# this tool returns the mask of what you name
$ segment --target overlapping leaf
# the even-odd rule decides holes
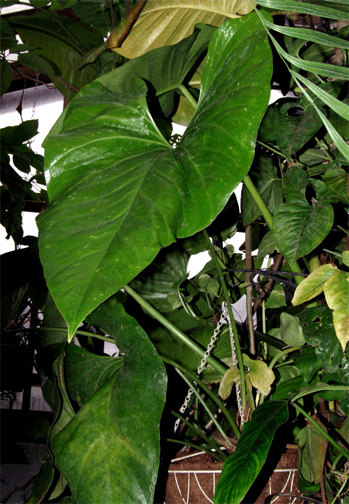
[[[146,86],[141,80],[114,81],[113,75],[95,81],[81,91],[66,111],[61,132],[46,141],[46,164],[50,174],[48,189],[51,206],[39,219],[41,257],[47,282],[57,305],[68,323],[70,336],[88,313],[133,278],[151,262],[161,248],[182,237],[190,236],[207,226],[223,208],[232,193],[249,169],[254,153],[254,144],[260,121],[268,103],[271,68],[271,55],[265,32],[256,15],[251,14],[242,18],[228,21],[213,36],[209,48],[198,109],[179,146],[174,150],[161,136],[148,111],[145,98]]]
[[[308,177],[304,170],[299,167],[294,167],[287,171],[283,179],[283,188],[286,199],[286,204],[278,206],[275,211],[273,217],[273,229],[277,244],[281,253],[291,262],[309,253],[318,245],[322,242],[329,232],[333,223],[333,209],[330,204],[314,198],[310,204],[306,201],[305,194],[308,181]]]
[[[166,394],[166,371],[147,335],[132,317],[128,316],[121,305],[115,299],[111,299],[96,310],[91,316],[93,323],[114,336],[117,344],[125,355],[123,367],[106,382],[81,409],[67,426],[54,440],[53,449],[56,464],[63,473],[67,480],[77,503],[82,504],[90,503],[137,504],[152,502],[159,463],[159,425]]]
[[[218,27],[228,18],[235,18],[253,11],[253,4],[248,0],[201,0],[190,0],[182,4],[175,0],[148,0],[131,30],[127,20],[114,30],[110,38],[109,48],[130,59],[137,57],[153,49],[169,45],[173,45],[193,33],[195,24],[202,23]]]
[[[55,84],[65,97],[71,99],[74,95],[74,91],[91,82],[99,67],[90,65],[79,71],[79,66],[85,53],[91,49],[99,46],[103,43],[103,39],[92,27],[52,12],[39,11],[31,16],[20,16],[11,18],[10,23],[17,31],[24,42],[38,48],[35,54],[45,61],[42,72],[47,71],[50,65],[55,69],[54,74],[49,73]]]

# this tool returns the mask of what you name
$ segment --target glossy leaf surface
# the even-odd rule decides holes
[[[219,480],[214,497],[214,504],[239,504],[242,500],[258,475],[264,464],[276,430],[288,420],[288,406],[286,401],[270,401],[263,404],[256,409],[251,420],[245,424],[242,434],[238,442],[236,450],[227,460],[223,465],[222,474]]]
[[[213,35],[204,72],[198,109],[180,144],[174,149],[165,141],[151,118],[145,102],[146,86],[139,80],[115,81],[104,76],[82,90],[66,111],[61,132],[46,141],[46,164],[50,173],[48,188],[51,207],[39,217],[40,240],[40,254],[48,284],[57,305],[68,323],[70,337],[87,314],[133,278],[153,260],[159,250],[179,238],[190,236],[207,226],[223,208],[233,191],[248,171],[254,154],[254,144],[260,121],[268,102],[271,65],[271,54],[265,32],[257,16],[252,14],[243,18],[228,21]]]
[[[320,244],[330,231],[333,223],[333,208],[330,204],[314,198],[310,205],[305,198],[305,193],[308,181],[308,177],[304,170],[297,166],[287,171],[283,179],[283,189],[286,199],[286,203],[276,208],[273,217],[273,229],[277,244],[280,251],[291,263],[301,257],[311,252],[314,248]]]
[[[53,448],[56,464],[68,481],[76,502],[80,504],[92,503],[129,504],[152,502],[159,462],[159,423],[165,401],[167,379],[164,367],[148,337],[133,318],[126,314],[121,304],[112,299],[98,308],[90,317],[94,324],[102,327],[105,332],[113,335],[119,348],[125,354],[123,368],[105,383],[80,410],[66,428],[55,438]]]
[[[182,4],[175,0],[148,0],[146,4],[128,35],[120,47],[116,47],[125,33],[124,23],[115,29],[111,36],[110,47],[121,55],[131,59],[139,56],[151,50],[156,48],[175,44],[192,33],[196,24],[200,22],[208,25],[219,26],[228,18],[236,18],[253,10],[253,6],[249,0],[232,0],[228,2],[224,0],[190,0]]]

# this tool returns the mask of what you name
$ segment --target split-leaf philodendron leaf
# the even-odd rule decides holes
[[[149,113],[146,102],[146,85],[139,79],[113,80],[112,73],[83,88],[67,109],[60,132],[46,140],[46,164],[50,177],[48,184],[50,208],[39,217],[40,253],[48,286],[59,309],[68,323],[70,339],[82,320],[102,302],[129,282],[153,260],[161,248],[170,244],[178,238],[188,237],[208,226],[223,208],[234,190],[247,173],[252,162],[258,128],[268,103],[272,65],[270,49],[265,31],[256,13],[229,21],[216,31],[210,43],[197,111],[179,145],[174,150],[162,136]],[[174,61],[172,71],[179,62]]]

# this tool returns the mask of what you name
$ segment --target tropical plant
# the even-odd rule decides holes
[[[186,9],[168,1],[147,0],[130,9],[129,5],[106,8],[98,6],[100,17],[92,17],[93,3],[52,3],[48,12],[40,5],[37,14],[3,20],[8,40],[14,43],[13,26],[27,45],[16,49],[39,72],[49,63],[53,80],[70,102],[44,142],[49,206],[38,218],[40,259],[49,291],[42,325],[36,329],[37,365],[43,377],[43,391],[55,414],[48,438],[48,455],[29,501],[136,503],[153,502],[160,459],[160,432],[167,432],[168,410],[179,408],[177,397],[167,394],[167,372],[178,388],[183,378],[191,390],[177,419],[182,422],[181,432],[165,446],[172,450],[173,442],[199,446],[225,461],[215,495],[215,503],[240,504],[260,472],[277,431],[299,444],[299,489],[332,504],[348,501],[349,326],[348,311],[349,286],[348,175],[348,13],[344,2],[258,0],[255,7],[247,2],[232,3],[191,1]],[[189,256],[208,249],[212,260],[191,280],[186,276]],[[246,233],[245,256],[223,242],[242,227]],[[119,357],[104,356],[92,341],[100,339],[115,342],[121,353]],[[247,323],[236,324],[232,305],[246,293]],[[70,22],[51,10],[70,5],[84,23]],[[182,138],[170,137],[173,116],[189,126]],[[268,107],[271,81],[285,96]],[[234,191],[242,181],[241,218]],[[11,57],[4,54],[4,69]],[[154,25],[154,39],[147,34]],[[126,10],[127,16],[115,26]],[[181,375],[173,378],[173,368]]]

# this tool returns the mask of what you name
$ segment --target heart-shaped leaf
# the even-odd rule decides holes
[[[215,33],[210,44],[202,82],[201,94],[197,111],[180,144],[174,150],[163,138],[150,116],[145,100],[146,86],[141,80],[114,81],[113,75],[102,77],[83,89],[65,112],[61,132],[46,141],[46,163],[50,176],[48,190],[51,207],[39,217],[40,241],[40,254],[47,282],[58,307],[68,323],[70,337],[87,314],[131,280],[153,260],[159,250],[179,238],[190,236],[209,225],[223,208],[233,191],[248,171],[253,158],[257,131],[269,99],[271,70],[271,53],[265,32],[255,13],[239,19],[230,20]]]
[[[110,380],[119,370],[123,363],[123,357],[113,357],[97,355],[90,352],[84,348],[79,347],[72,343],[67,346],[65,369],[67,386],[69,393],[74,400],[81,404],[88,402],[92,396]]]
[[[288,406],[286,401],[271,401],[263,404],[255,410],[251,421],[247,422],[244,426],[242,434],[238,442],[236,450],[223,464],[222,473],[218,483],[214,497],[214,504],[239,504],[247,492],[258,475],[264,464],[276,430],[288,420]]]
[[[156,48],[175,44],[192,33],[195,25],[201,23],[215,26],[219,26],[228,18],[237,18],[242,15],[247,14],[253,10],[253,4],[248,0],[232,0],[228,2],[223,0],[189,0],[181,5],[177,0],[148,0],[130,32],[130,24],[127,19],[111,33],[109,48],[130,59],[137,57]],[[135,15],[131,10],[130,19]]]
[[[305,194],[308,181],[308,177],[304,170],[297,166],[288,170],[283,179],[283,188],[286,199],[286,204],[277,207],[273,216],[273,228],[274,234],[279,250],[291,263],[301,257],[309,253],[322,242],[331,229],[334,217],[332,205],[313,198],[312,203],[308,203],[305,197]]]
[[[106,382],[79,411],[72,420],[53,441],[53,451],[56,464],[66,478],[77,503],[82,504],[90,503],[137,504],[152,502],[159,464],[159,423],[165,401],[167,380],[164,366],[146,334],[132,317],[126,314],[121,304],[113,298],[97,309],[90,317],[94,325],[102,327],[105,332],[114,336],[118,346],[125,355],[123,367]]]

